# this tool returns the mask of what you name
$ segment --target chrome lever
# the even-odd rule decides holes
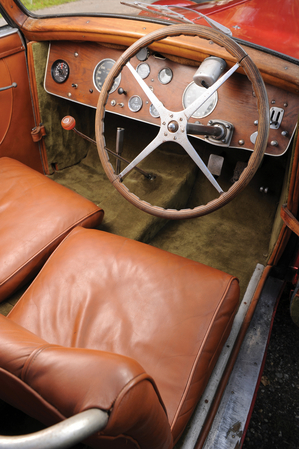
[[[4,91],[7,90],[11,88],[15,88],[17,87],[17,83],[13,82],[12,85],[5,87],[0,88],[0,91]]]

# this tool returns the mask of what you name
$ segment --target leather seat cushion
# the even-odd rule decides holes
[[[0,301],[4,300],[18,288],[32,279],[57,245],[74,226],[79,225],[86,227],[96,227],[101,223],[103,216],[103,211],[91,202],[72,191],[54,182],[45,176],[15,160],[6,157],[0,159],[0,239],[1,243],[0,256],[1,271],[0,276]]]
[[[228,336],[239,301],[239,285],[237,279],[232,276],[201,264],[135,241],[100,231],[75,228],[66,238],[47,262],[37,277],[10,314],[9,318],[51,344],[74,348],[87,348],[125,356],[135,360],[155,382],[165,405],[174,440],[179,437],[204,389],[223,345]],[[61,375],[67,379],[73,375],[66,365]],[[80,403],[85,404],[81,396]]]

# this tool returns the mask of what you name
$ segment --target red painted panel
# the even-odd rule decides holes
[[[161,0],[154,3],[162,5],[175,5],[181,8],[176,10],[181,14],[184,14],[188,19],[198,24],[206,24],[204,19],[197,17],[196,10],[228,27],[232,31],[233,36],[268,48],[299,59],[299,23],[298,19],[299,13],[299,2],[292,0],[230,0],[212,1],[198,4],[192,1],[168,0]],[[181,9],[182,7],[188,10]]]

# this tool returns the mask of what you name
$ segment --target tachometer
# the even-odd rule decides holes
[[[59,59],[60,60],[56,60],[52,65],[51,70],[52,79],[53,78],[55,82],[60,84],[65,82],[67,79],[69,75],[69,67],[66,61]]]
[[[115,62],[113,59],[106,58],[99,62],[94,71],[94,84],[98,91],[101,92],[101,90],[106,79],[111,69]],[[110,91],[111,94],[113,92],[119,87],[121,79],[121,74],[119,74],[115,79]]]
[[[184,109],[193,103],[195,99],[199,98],[206,90],[204,87],[199,86],[192,81],[186,88],[183,94],[183,98],[182,100]],[[202,106],[195,111],[192,117],[197,118],[202,118],[207,116],[215,109],[218,99],[218,95],[216,91],[210,98],[206,100]]]

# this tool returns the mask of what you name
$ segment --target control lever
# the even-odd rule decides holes
[[[97,145],[95,140],[87,136],[79,131],[75,128],[76,124],[74,117],[70,116],[66,116],[61,120],[61,124],[62,128],[68,131],[72,130],[73,131],[78,135],[84,139],[94,144],[95,145]],[[130,163],[129,161],[124,158],[119,154],[118,154],[111,150],[106,147],[106,151],[111,154],[117,158],[117,162],[122,161],[128,164]],[[155,176],[151,174],[146,172],[138,167],[134,167],[136,171],[140,172],[144,176],[149,179],[153,179],[156,177]],[[122,142],[117,143],[117,148],[116,146],[117,151],[122,151],[123,141],[124,129],[120,128],[117,128],[123,131],[120,133],[122,137]],[[119,137],[117,139],[121,140]]]
[[[124,137],[124,128],[117,127],[116,142],[116,154],[121,155],[122,151],[123,151]],[[118,176],[121,170],[121,160],[119,159],[117,159],[116,164],[116,173]]]
[[[234,127],[231,123],[224,120],[209,120],[208,125],[203,125],[199,123],[187,123],[187,134],[199,135],[203,135],[208,140],[212,143],[219,145],[225,146],[229,146],[234,132]]]
[[[220,126],[214,125],[216,126],[205,125],[193,123],[188,123],[187,126],[187,134],[200,135],[204,135],[213,136],[215,140],[216,139],[217,139],[221,140],[225,134],[225,132],[222,126]]]

